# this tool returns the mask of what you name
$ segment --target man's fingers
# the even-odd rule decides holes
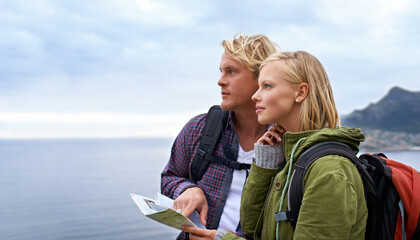
[[[186,204],[184,200],[176,199],[175,200],[173,204],[173,207],[171,207],[175,210],[181,210],[185,208],[187,204]]]
[[[203,225],[206,226],[206,222],[208,211],[208,207],[207,203],[201,208],[200,213],[200,220]]]
[[[205,206],[206,216],[207,214],[208,208],[206,198],[203,192],[200,188],[196,187],[193,187],[186,190],[176,199],[175,200],[173,205],[173,209],[181,209],[181,213],[186,216],[189,217],[194,211],[196,209],[201,212],[201,208],[202,210]],[[202,222],[201,218],[200,221]]]
[[[178,203],[177,201],[174,201],[172,208],[172,209],[177,210],[177,209],[181,209],[181,208]]]
[[[189,217],[195,209],[192,207],[190,206],[192,205],[187,205],[186,207],[182,208],[181,213],[186,216]]]

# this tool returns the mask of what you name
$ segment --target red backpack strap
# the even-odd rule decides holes
[[[400,197],[406,211],[408,219],[406,225],[406,233],[407,239],[411,239],[417,227],[419,219],[420,213],[420,176],[419,172],[409,166],[402,163],[382,157],[385,160],[387,165],[391,168],[392,172],[392,180],[395,187]],[[400,222],[400,219],[397,221]]]

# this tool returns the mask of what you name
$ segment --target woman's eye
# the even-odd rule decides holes
[[[264,88],[269,89],[267,88],[271,88],[271,85],[267,84],[264,84]]]

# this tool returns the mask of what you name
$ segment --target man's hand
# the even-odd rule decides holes
[[[197,187],[193,187],[186,190],[179,196],[175,200],[172,208],[176,210],[181,208],[181,213],[186,216],[189,217],[192,212],[196,209],[199,211],[200,215],[200,220],[201,222],[205,227],[206,223],[207,216],[208,210],[208,206],[206,198],[201,188]]]

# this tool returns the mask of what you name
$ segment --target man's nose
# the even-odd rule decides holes
[[[218,83],[219,84],[217,85],[222,86],[226,85],[226,80],[223,75],[219,78]]]

